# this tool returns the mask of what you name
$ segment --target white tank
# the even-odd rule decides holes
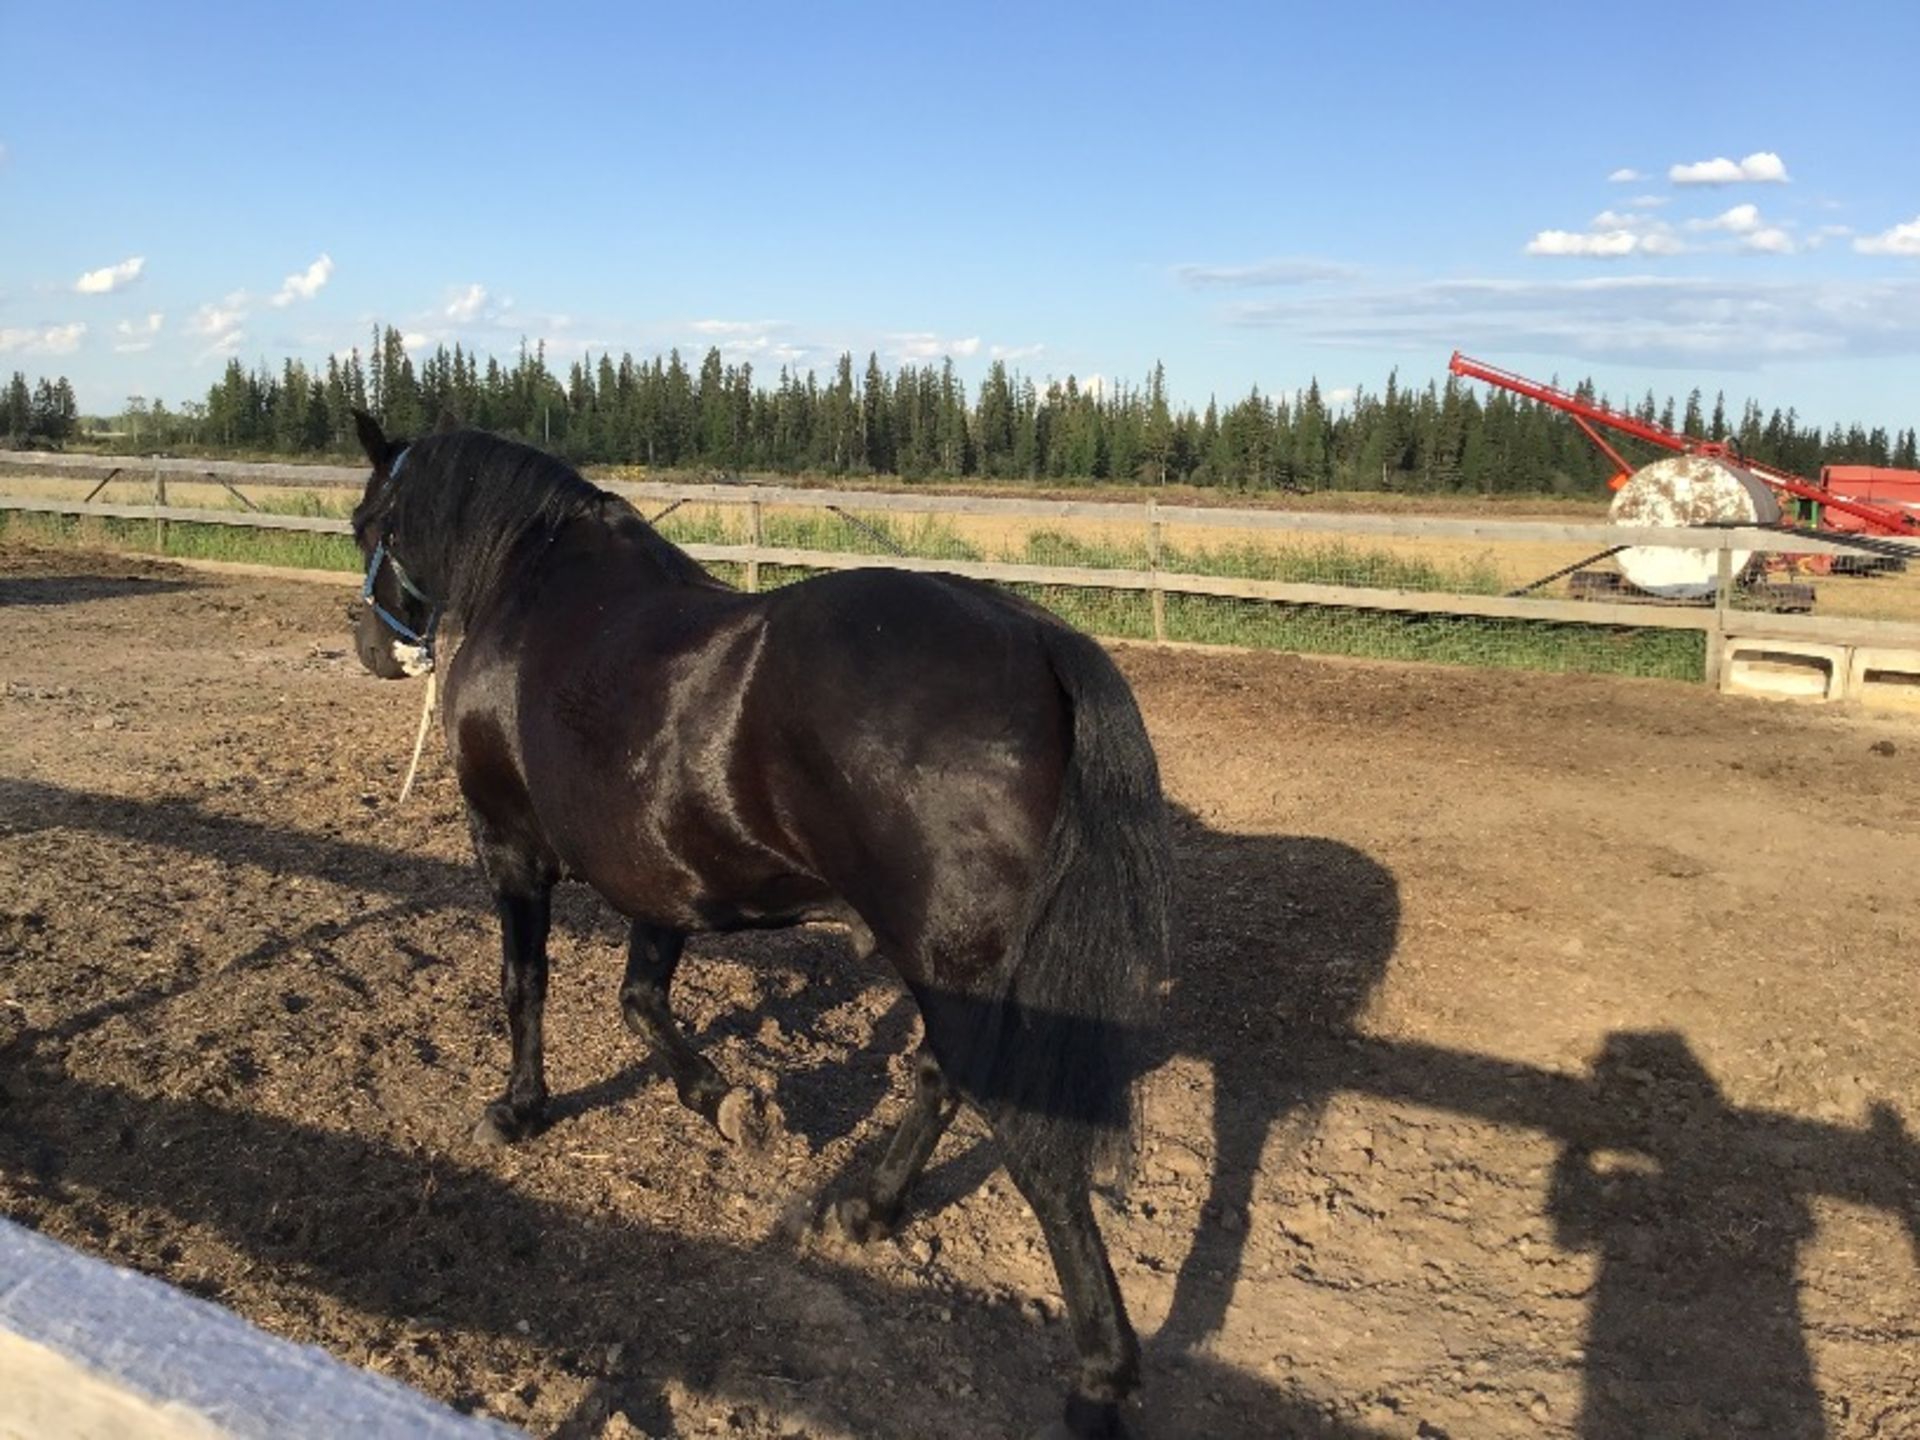
[[[1669,456],[1636,471],[1615,495],[1610,511],[1611,523],[1624,526],[1679,527],[1710,523],[1776,524],[1782,511],[1773,491],[1754,475],[1723,459],[1681,454]],[[1711,595],[1717,581],[1718,553],[1709,549],[1653,547],[1631,547],[1616,556],[1624,576],[1635,588],[1663,598],[1688,599]],[[1752,553],[1735,551],[1731,558],[1734,575],[1742,573]]]

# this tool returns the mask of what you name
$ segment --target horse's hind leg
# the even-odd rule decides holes
[[[1073,1178],[1075,1168],[1048,1154],[1044,1142],[1030,1146],[1007,1142],[1009,1125],[1003,1120],[997,1123],[1011,1177],[1038,1218],[1058,1276],[1080,1364],[1078,1379],[1066,1405],[1065,1425],[1075,1440],[1094,1440],[1123,1435],[1118,1406],[1139,1382],[1139,1348],[1090,1203],[1090,1188],[1084,1178]],[[1027,1117],[1016,1117],[1013,1124],[1022,1125]]]
[[[708,1119],[729,1141],[751,1142],[765,1139],[774,1126],[762,1100],[729,1086],[716,1068],[692,1046],[670,1011],[669,992],[685,943],[685,934],[637,922],[631,926],[628,961],[620,991],[621,1013],[629,1029],[651,1043],[665,1060],[682,1104]]]
[[[548,1095],[543,1066],[543,1012],[548,976],[547,942],[551,909],[551,884],[489,864],[487,869],[495,876],[496,905],[502,936],[502,992],[508,1016],[512,1047],[512,1064],[505,1096],[487,1105],[473,1135],[483,1144],[507,1144],[533,1133],[543,1124]]]
[[[835,1210],[840,1227],[848,1237],[862,1242],[888,1234],[897,1222],[906,1196],[956,1114],[959,1100],[931,1052],[923,1045],[916,1059],[915,1090],[912,1104],[892,1138],[887,1151],[870,1178],[863,1193],[841,1200]]]

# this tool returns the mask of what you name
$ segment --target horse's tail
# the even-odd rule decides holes
[[[974,1050],[978,1096],[987,1101],[1003,1143],[1034,1151],[1084,1177],[1125,1175],[1135,1152],[1138,1081],[1152,1053],[1150,1039],[1169,949],[1172,860],[1166,813],[1155,756],[1133,694],[1104,649],[1078,632],[1052,621],[1041,624],[1044,649],[1072,711],[1071,746],[1058,805],[1023,927],[1001,973],[999,992],[987,1009],[987,1043]]]

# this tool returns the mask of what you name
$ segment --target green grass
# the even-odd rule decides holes
[[[317,518],[349,519],[356,507],[357,497],[337,491],[331,493],[299,492],[287,498],[286,503],[260,507],[276,513]]]
[[[1170,595],[1165,600],[1169,640],[1371,658],[1569,673],[1592,673],[1699,681],[1705,673],[1705,636],[1699,632],[1379,611]]]
[[[960,561],[982,559],[980,551],[958,535],[950,521],[933,515],[906,518],[849,512],[846,516],[824,513],[799,515],[779,513],[763,517],[762,542],[769,547],[814,550],[846,554],[881,555],[893,554]],[[678,544],[746,544],[749,537],[747,516],[736,507],[724,513],[719,507],[679,507],[656,524],[661,533]]]
[[[39,544],[130,551],[173,558],[210,560],[322,570],[359,571],[365,564],[349,537],[290,531],[254,530],[224,525],[171,522],[166,526],[163,545],[156,546],[156,525],[144,520],[0,512],[0,539],[17,539]]]
[[[696,508],[683,506],[672,510],[654,523],[660,534],[679,545],[706,544],[745,544],[744,516],[738,524],[732,515],[716,507]]]
[[[1166,572],[1290,582],[1390,588],[1443,593],[1500,594],[1506,587],[1496,566],[1485,560],[1446,564],[1398,555],[1386,550],[1359,548],[1344,542],[1278,546],[1242,541],[1218,546],[1189,548],[1170,546],[1163,548],[1160,568]],[[1094,568],[1140,570],[1149,566],[1145,543],[1092,542],[1050,530],[1031,533],[1021,553],[1007,557],[1034,564]]]
[[[871,555],[893,554],[968,562],[982,558],[978,549],[958,536],[949,520],[933,515],[914,516],[910,519],[852,513],[845,517],[833,514],[803,515],[779,514],[766,517],[763,526],[764,544],[775,547]]]

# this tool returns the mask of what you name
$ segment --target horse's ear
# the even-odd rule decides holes
[[[450,409],[444,409],[441,413],[435,429],[435,433],[444,435],[460,428],[460,422],[456,414]]]
[[[371,464],[377,469],[383,468],[387,461],[389,448],[386,438],[378,422],[369,413],[355,409],[354,416],[358,436]]]

